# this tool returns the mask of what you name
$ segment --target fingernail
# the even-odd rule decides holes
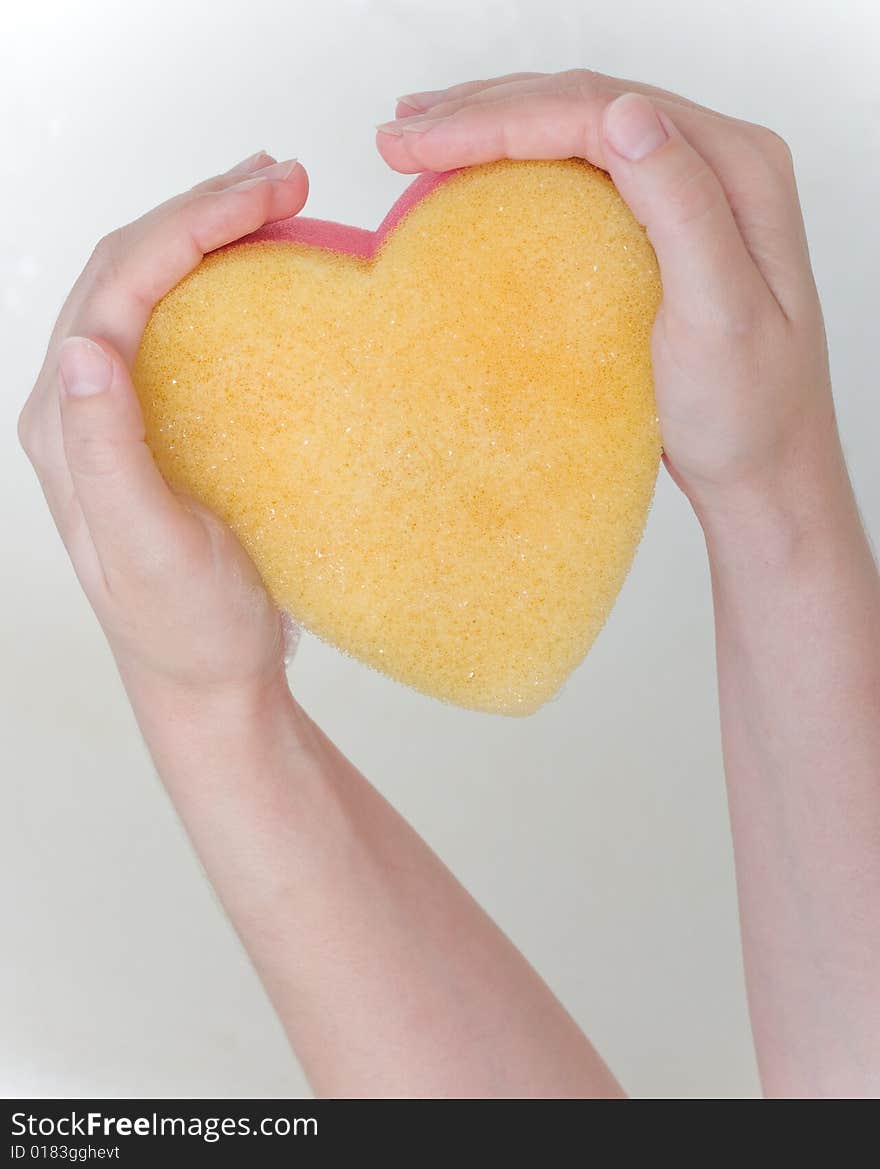
[[[664,143],[669,138],[650,101],[640,94],[627,93],[620,96],[607,107],[605,118],[605,137],[615,151],[629,161],[640,161]]]
[[[421,112],[427,109],[444,91],[426,91],[424,92],[404,95],[396,98],[397,103],[403,104],[416,111]]]
[[[92,396],[102,392],[109,388],[112,377],[112,366],[102,348],[86,337],[69,336],[62,344],[59,350],[58,363],[60,382],[67,395],[74,397],[83,397]]]
[[[406,132],[424,132],[444,119],[436,117],[428,117],[424,115],[415,115],[415,116],[380,124],[376,127],[378,131],[396,136],[401,136]]]
[[[263,167],[254,172],[245,179],[226,189],[242,191],[268,181],[277,181],[287,179],[297,165],[297,159],[290,159]]]
[[[232,167],[226,173],[233,174],[249,170],[261,157],[270,157],[265,150],[259,150],[241,161]]]
[[[249,189],[258,185],[262,185],[270,181],[264,176],[250,177],[235,184],[225,189],[228,191],[241,191]]]
[[[267,165],[254,173],[260,177],[272,180],[283,180],[288,178],[297,165],[298,160],[295,158]]]

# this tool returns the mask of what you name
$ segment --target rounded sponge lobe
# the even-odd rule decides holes
[[[656,260],[648,240],[605,173],[580,160],[500,162],[417,179],[376,233],[296,217],[213,253],[159,302],[149,322],[132,373],[146,416],[147,441],[167,481],[206,503],[231,526],[253,558],[273,598],[309,631],[382,672],[429,695],[473,710],[529,715],[555,694],[586,653],[606,619],[633,559],[650,506],[662,451],[651,376],[650,331],[662,292]]]

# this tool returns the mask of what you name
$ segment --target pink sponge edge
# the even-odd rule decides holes
[[[216,250],[221,251],[246,243],[268,241],[302,243],[331,251],[340,252],[367,259],[374,257],[389,234],[413,208],[418,203],[463,167],[448,171],[422,173],[404,190],[375,231],[298,215],[268,224],[254,232]]]

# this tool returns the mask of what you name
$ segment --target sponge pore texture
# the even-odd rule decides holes
[[[376,234],[297,216],[209,255],[154,309],[133,368],[151,449],[167,481],[204,502],[231,526],[253,558],[273,598],[311,632],[380,671],[426,694],[473,710],[529,715],[555,694],[584,657],[608,615],[633,559],[650,507],[661,449],[651,378],[650,331],[662,291],[653,249],[606,174],[579,160],[500,162],[417,179]]]

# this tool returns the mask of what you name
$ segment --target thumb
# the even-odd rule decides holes
[[[144,440],[145,432],[143,414],[126,365],[109,343],[71,335],[61,344],[58,357],[60,410],[64,451],[75,492],[109,586],[114,578],[132,570],[139,574],[168,562],[168,555],[187,521],[183,508],[163,479]]]
[[[684,137],[665,112],[658,111],[646,96],[627,92],[610,103],[603,113],[602,132],[606,165],[617,188],[637,219],[644,225],[659,262],[667,312],[692,324],[747,321],[753,313],[757,297],[766,296],[769,291],[743,240],[721,182],[713,170]]]

